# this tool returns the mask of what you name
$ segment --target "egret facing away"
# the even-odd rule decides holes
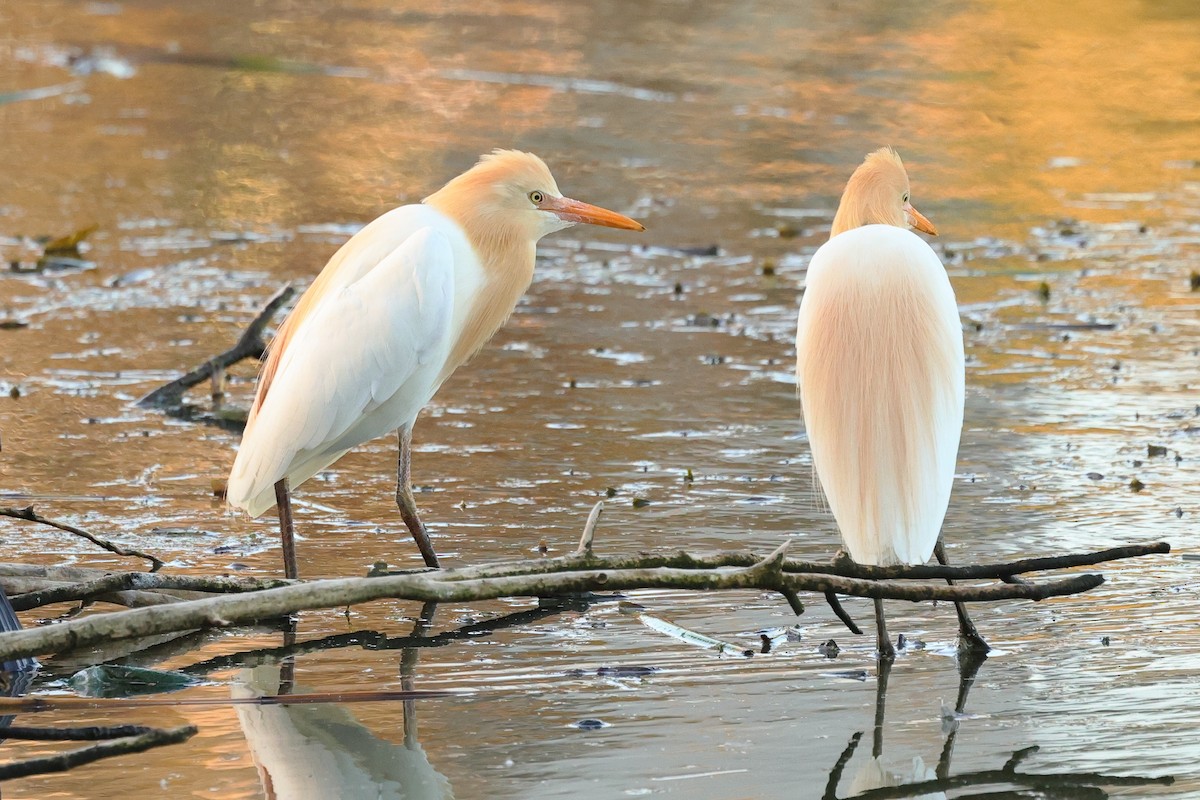
[[[954,292],[938,256],[910,227],[936,236],[936,228],[909,203],[909,181],[899,155],[889,147],[870,153],[849,179],[833,223],[830,240],[818,249],[808,266],[806,287],[800,307],[797,336],[797,380],[815,471],[853,561],[868,565],[923,564],[933,552],[945,564],[940,532],[949,502],[963,418],[965,370],[962,331]],[[887,660],[895,656],[887,636],[881,599],[875,599],[879,654]],[[964,644],[987,651],[961,604],[956,604]]]
[[[527,152],[497,150],[420,203],[399,207],[375,219],[340,248],[297,303],[271,342],[242,440],[227,485],[228,503],[256,517],[278,503],[286,576],[297,576],[288,492],[359,444],[399,429],[400,442],[396,501],[428,567],[440,566],[414,502],[409,474],[412,427],[418,414],[453,371],[479,350],[507,319],[533,278],[536,244],[544,235],[581,223],[641,231],[643,225],[618,213],[563,197],[544,161]]]

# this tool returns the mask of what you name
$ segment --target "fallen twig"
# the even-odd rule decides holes
[[[137,557],[149,560],[151,564],[151,572],[155,572],[164,566],[164,562],[156,557],[138,550],[122,546],[100,537],[82,528],[43,517],[35,512],[33,506],[28,506],[24,508],[0,507],[0,515],[39,523],[68,532],[86,539],[108,551],[118,555]]]
[[[232,348],[207,360],[183,376],[156,389],[137,401],[138,406],[167,407],[179,405],[183,395],[188,389],[212,378],[215,370],[223,370],[246,358],[261,358],[266,346],[263,336],[264,329],[272,317],[294,294],[295,290],[291,285],[284,287],[271,297],[250,323]]]

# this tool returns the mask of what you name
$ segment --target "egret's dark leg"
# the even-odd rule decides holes
[[[289,488],[287,478],[284,478],[275,483],[275,491],[279,521],[283,554],[285,573],[286,579],[298,579],[298,569],[295,550],[293,519],[291,509]]]
[[[411,432],[407,427],[400,430],[396,499],[401,516],[413,537],[427,566],[433,568],[441,567],[426,530],[419,517],[413,496],[410,478],[411,452]]]
[[[881,598],[875,598],[874,601],[877,626],[877,646],[878,656],[880,660],[891,661],[895,659],[895,648],[889,640],[883,613],[883,602]]]
[[[981,636],[970,619],[964,603],[955,601],[955,606],[960,628],[960,647],[972,653],[983,654],[989,652],[991,648]],[[939,564],[944,566],[948,565],[942,540],[939,538],[934,550],[934,554]],[[952,579],[947,578],[947,583],[951,586],[955,585]]]

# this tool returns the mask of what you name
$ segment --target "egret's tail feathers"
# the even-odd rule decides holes
[[[275,485],[281,478],[286,477],[291,488],[295,488],[342,457],[347,450],[312,454],[295,464],[286,475],[275,476],[275,471],[246,469],[236,460],[227,485],[227,501],[230,506],[245,511],[251,518],[257,518],[276,505]]]

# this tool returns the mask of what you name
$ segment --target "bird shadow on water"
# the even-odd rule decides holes
[[[853,774],[847,794],[839,794],[838,787],[864,736],[864,731],[855,732],[831,769],[822,800],[887,800],[893,798],[924,798],[928,800],[946,798],[951,791],[956,798],[1058,798],[1101,799],[1110,797],[1108,789],[1154,785],[1167,786],[1174,782],[1171,776],[1150,778],[1107,775],[1089,772],[1018,772],[1018,767],[1027,758],[1041,749],[1036,745],[1016,750],[1000,768],[952,774],[952,756],[970,691],[987,657],[960,651],[958,659],[959,683],[954,710],[943,709],[943,745],[936,765],[930,769],[919,757],[915,757],[909,769],[897,772],[884,767],[884,730],[888,684],[892,662],[879,660],[871,758]]]
[[[448,779],[433,766],[419,742],[416,701],[403,701],[403,739],[400,744],[377,736],[340,704],[304,705],[237,705],[237,715],[267,796],[297,800],[338,797],[371,797],[385,800],[445,800],[454,796]],[[278,661],[241,669],[231,692],[234,698],[290,694],[297,689],[294,676],[294,653]],[[418,647],[402,647],[399,665],[402,689],[413,690],[420,651]],[[408,639],[423,639],[432,624],[437,604],[426,603]],[[284,632],[285,647],[294,646],[295,631]]]

